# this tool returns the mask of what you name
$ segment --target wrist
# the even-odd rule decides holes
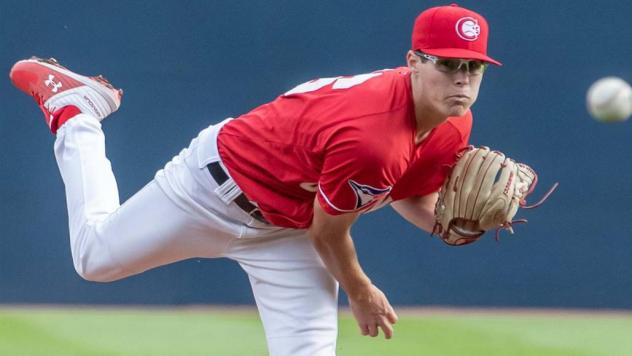
[[[359,279],[352,284],[343,288],[348,296],[350,300],[355,300],[364,298],[369,295],[373,285],[371,281],[368,277],[364,276],[364,278]]]

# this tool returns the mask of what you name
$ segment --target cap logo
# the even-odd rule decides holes
[[[474,41],[478,39],[481,30],[477,20],[471,17],[463,17],[458,20],[455,27],[457,35],[462,39],[468,41]]]

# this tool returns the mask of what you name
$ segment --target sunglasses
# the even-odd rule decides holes
[[[419,51],[415,51],[415,54],[421,58],[432,62],[439,71],[446,73],[455,73],[463,68],[469,75],[481,75],[486,70],[488,63],[478,60],[450,59],[452,58],[442,58],[427,54]]]

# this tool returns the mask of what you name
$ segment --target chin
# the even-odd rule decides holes
[[[456,105],[449,108],[448,108],[447,112],[447,116],[461,116],[465,115],[469,108],[469,104],[468,106],[464,105]]]

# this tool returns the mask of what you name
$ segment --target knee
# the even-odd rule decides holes
[[[96,235],[94,226],[87,224],[75,234],[71,234],[71,252],[75,271],[84,280],[96,282],[110,282],[124,277],[124,274],[119,264],[115,262],[111,255],[109,246],[104,243],[105,240]]]
[[[77,274],[84,280],[94,282],[111,282],[120,279],[124,277],[121,268],[114,264],[110,263],[102,263],[105,261],[98,261],[85,258],[74,260],[74,267]]]

